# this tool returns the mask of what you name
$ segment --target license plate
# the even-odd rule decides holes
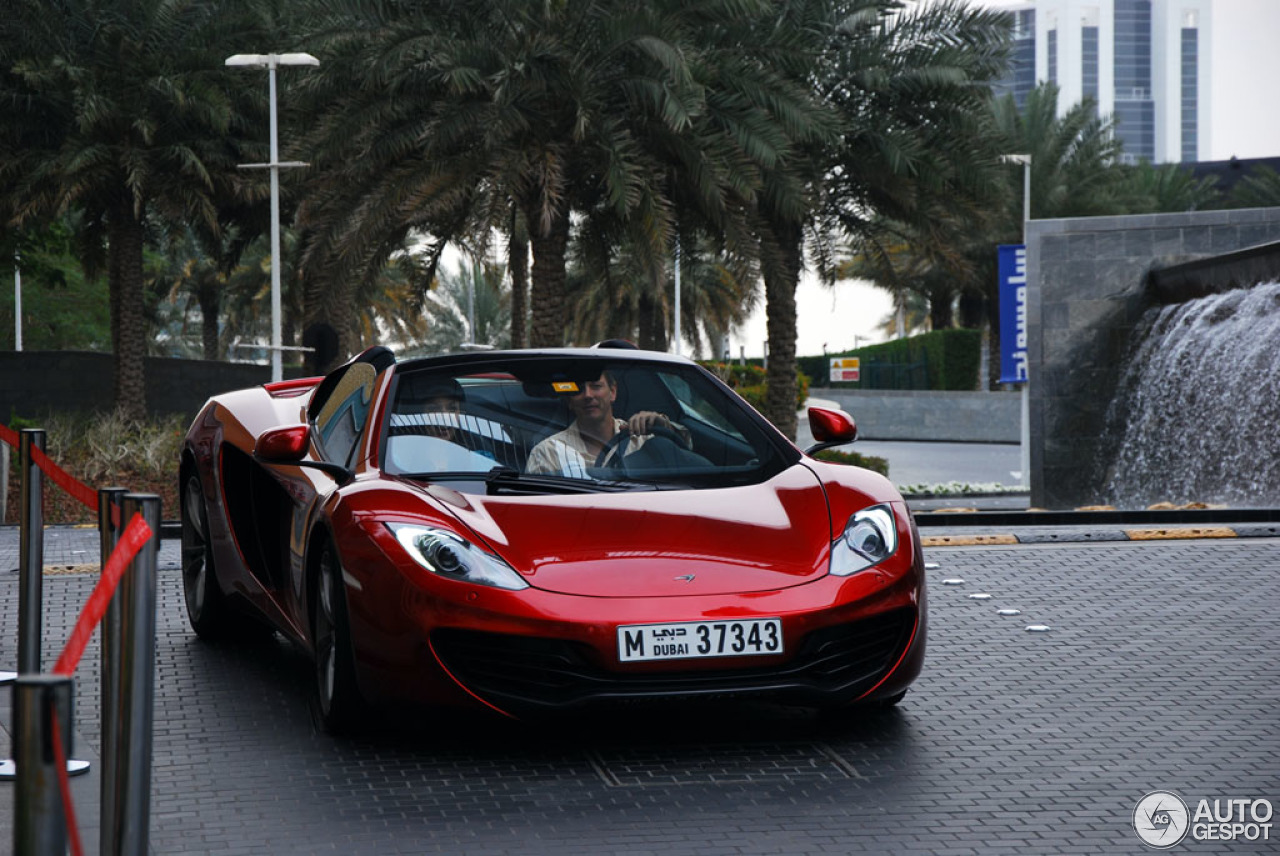
[[[780,654],[783,650],[781,619],[765,618],[706,622],[688,622],[618,626],[617,636],[619,660],[625,662]]]

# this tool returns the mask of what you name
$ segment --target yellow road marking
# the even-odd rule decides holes
[[[100,573],[100,565],[96,564],[76,564],[74,565],[45,565],[43,569],[43,575],[65,575],[95,573]]]
[[[1011,534],[999,534],[995,535],[936,535],[922,536],[921,540],[924,547],[963,546],[1004,545],[1019,544],[1017,538]]]
[[[1232,538],[1237,537],[1237,533],[1229,527],[1196,527],[1198,528],[1152,529],[1142,529],[1124,530],[1127,537],[1131,540],[1141,541],[1208,538]]]

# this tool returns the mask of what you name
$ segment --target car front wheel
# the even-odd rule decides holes
[[[225,597],[218,586],[202,485],[198,474],[191,470],[183,480],[181,496],[181,555],[184,592],[189,623],[197,635],[205,639],[225,638],[232,627]]]
[[[314,685],[312,701],[312,714],[316,727],[322,732],[335,735],[351,734],[364,716],[365,706],[356,682],[346,605],[345,589],[340,562],[331,544],[325,544],[317,561],[313,587],[312,624],[314,647]]]

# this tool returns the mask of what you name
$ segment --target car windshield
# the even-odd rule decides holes
[[[472,356],[451,365],[446,357],[399,365],[391,407],[387,410],[382,461],[387,474],[450,483],[459,489],[504,493],[571,493],[625,490],[693,489],[755,483],[771,477],[798,458],[798,453],[776,435],[762,418],[703,369],[691,363],[633,358],[496,353],[488,362]]]

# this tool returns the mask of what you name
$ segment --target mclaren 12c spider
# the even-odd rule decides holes
[[[742,697],[816,708],[897,703],[922,668],[926,635],[924,562],[916,526],[901,495],[879,474],[804,454],[714,374],[685,358],[614,347],[467,353],[398,362],[387,348],[375,347],[321,378],[290,380],[215,396],[199,412],[186,438],[181,461],[183,583],[190,624],[200,637],[225,638],[264,624],[297,643],[314,663],[312,711],[318,727],[335,734],[360,726],[373,708],[392,704],[480,707],[513,717],[611,704]],[[819,446],[852,442],[857,431],[846,413],[812,408],[808,418]]]

